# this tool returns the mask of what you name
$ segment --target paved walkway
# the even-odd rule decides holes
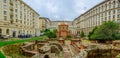
[[[63,57],[66,58],[71,58],[73,53],[70,46],[70,41],[66,41],[65,44],[65,46],[63,46],[64,53]]]
[[[63,47],[64,53],[63,57],[66,58],[71,58],[71,54],[67,46],[65,46]]]

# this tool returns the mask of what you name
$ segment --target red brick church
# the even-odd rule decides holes
[[[70,33],[69,27],[66,23],[62,22],[64,23],[60,23],[58,26],[57,34],[57,38],[63,37],[62,38],[66,39],[67,36],[71,36],[71,31]]]

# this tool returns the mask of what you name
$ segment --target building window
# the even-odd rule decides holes
[[[13,19],[13,17],[14,16],[10,15],[10,19]]]
[[[4,16],[4,20],[7,20],[7,16]]]
[[[15,17],[16,15],[16,19],[18,17],[16,13]]]
[[[118,8],[120,8],[120,2],[118,2]]]
[[[22,25],[22,20],[20,22]]]
[[[6,3],[6,0],[3,0],[4,3]]]
[[[120,9],[118,9],[118,13],[120,13]]]
[[[113,10],[113,14],[115,14],[115,10]]]
[[[120,14],[118,14],[118,18],[120,18]]]
[[[111,3],[109,3],[109,10],[111,7]]]
[[[4,11],[4,15],[8,14],[6,13],[8,12]]]
[[[111,13],[111,11],[109,11],[109,16]]]
[[[17,3],[16,5],[16,9],[18,7]]]
[[[6,32],[7,35],[9,35],[9,29],[7,29]]]
[[[10,0],[11,3],[13,0]]]
[[[3,5],[3,7],[5,10],[7,6],[5,5]]]
[[[17,13],[17,9],[15,9],[16,14]]]
[[[108,21],[109,19],[110,21],[111,17],[110,15]]]
[[[21,30],[19,30],[19,34],[21,34]]]
[[[113,20],[115,17],[115,15],[113,15]]]
[[[105,10],[107,10],[107,4],[105,4]]]
[[[0,35],[2,35],[2,29],[0,27]]]

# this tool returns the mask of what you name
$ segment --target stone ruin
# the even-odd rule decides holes
[[[63,50],[61,46],[59,45],[61,44],[54,43],[50,43],[46,41],[33,41],[35,42],[31,42],[23,44],[20,48],[20,52],[22,55],[27,56],[31,58],[44,58],[49,57],[50,58],[57,57],[58,54],[59,56],[59,53]]]

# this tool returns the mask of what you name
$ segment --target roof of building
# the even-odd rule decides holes
[[[32,10],[37,14],[40,15],[39,13],[35,11],[35,10],[22,0],[20,0],[20,1]]]
[[[72,21],[75,21],[76,20],[81,16],[85,14],[94,8],[108,1],[109,1],[111,0],[106,0],[102,2],[97,4],[97,5],[94,6],[90,9],[84,13],[79,16]]]

